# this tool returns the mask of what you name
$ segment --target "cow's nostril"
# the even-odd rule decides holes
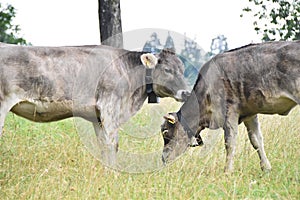
[[[189,97],[191,93],[189,91],[185,90],[181,90],[177,91],[177,92],[175,96],[175,99],[178,101],[186,101],[188,97]]]
[[[186,101],[191,94],[189,91],[183,91],[182,93],[182,97],[183,101]]]

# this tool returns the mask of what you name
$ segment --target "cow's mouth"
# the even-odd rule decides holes
[[[160,97],[174,97],[175,99],[174,93],[176,93],[171,90],[171,89],[164,87],[163,87],[159,85],[154,85],[154,90],[155,94],[159,96]]]
[[[156,95],[163,98],[164,97],[171,97],[175,99],[176,101],[183,102],[187,100],[191,93],[187,90],[183,90],[183,89],[176,91],[166,87],[163,87],[160,85],[155,84],[154,87],[154,91]]]

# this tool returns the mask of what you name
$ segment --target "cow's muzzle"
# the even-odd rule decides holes
[[[187,101],[188,97],[192,94],[188,91],[186,90],[178,90],[175,96],[173,97],[178,101],[184,102]]]
[[[167,164],[174,159],[170,158],[172,157],[171,154],[175,152],[172,151],[172,147],[171,149],[168,145],[167,147],[165,147],[162,153],[162,161],[165,166]]]

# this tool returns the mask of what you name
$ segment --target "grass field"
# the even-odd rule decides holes
[[[296,107],[287,117],[273,116],[259,116],[264,136],[266,153],[274,169],[267,174],[260,171],[258,155],[253,149],[247,137],[246,130],[242,124],[239,128],[239,139],[235,161],[235,173],[226,176],[223,172],[225,157],[225,152],[222,131],[207,131],[202,134],[208,145],[190,149],[175,162],[159,170],[146,173],[130,173],[111,170],[105,167],[86,150],[77,133],[72,119],[46,124],[33,123],[11,114],[7,118],[3,136],[0,140],[0,199],[149,199],[296,199],[300,199],[300,130],[299,126],[300,120],[300,108]],[[147,152],[152,150],[161,151],[163,143],[162,139],[158,134],[148,139],[141,140],[135,141],[134,138],[146,133],[136,133],[132,125],[125,125],[120,132],[120,148],[125,149],[129,148],[133,151]],[[149,116],[145,114],[135,117],[132,122],[141,127],[146,127]],[[160,118],[156,123],[160,124],[164,120]],[[125,132],[130,127],[130,134]],[[212,135],[214,139],[210,140]]]

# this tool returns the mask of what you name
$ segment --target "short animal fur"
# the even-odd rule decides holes
[[[272,114],[287,115],[291,109],[300,103],[300,41],[288,42],[282,41],[248,45],[216,56],[206,63],[201,70],[190,97],[183,105],[177,113],[172,113],[164,117],[166,120],[162,126],[164,141],[163,160],[166,161],[172,160],[185,151],[190,142],[191,138],[196,137],[199,143],[203,143],[200,136],[201,130],[207,128],[214,129],[223,128],[225,136],[226,160],[225,171],[232,171],[234,166],[234,157],[236,146],[236,139],[238,132],[238,124],[243,122],[247,129],[250,141],[254,148],[258,153],[260,160],[260,165],[263,170],[270,170],[271,166],[264,149],[263,138],[257,116],[257,114]]]

